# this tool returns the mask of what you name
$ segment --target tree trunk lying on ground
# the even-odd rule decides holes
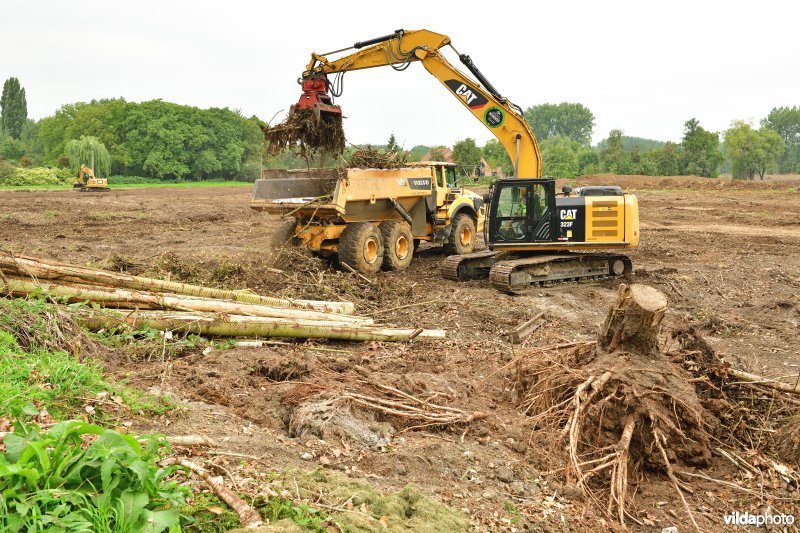
[[[375,326],[372,318],[353,316],[354,305],[350,302],[333,302],[279,299],[241,292],[229,291],[127,275],[22,257],[0,256],[0,294],[21,297],[43,294],[58,301],[93,304],[94,310],[80,308],[75,311],[76,320],[88,329],[96,331],[120,328],[143,328],[219,337],[273,337],[322,338],[361,341],[399,341],[420,338],[444,338],[444,330],[403,329]]]
[[[265,305],[273,307],[308,309],[333,313],[350,314],[354,313],[354,304],[350,302],[336,302],[286,299],[263,296],[247,292],[226,290],[124,274],[20,256],[0,255],[0,271],[13,275],[37,279],[47,279],[84,284],[102,285],[114,287],[159,292],[166,292],[208,298],[224,299],[239,302]]]
[[[86,286],[27,280],[15,277],[0,278],[0,288],[5,292],[9,292],[14,296],[21,297],[40,292],[59,300],[64,299],[69,302],[92,302],[104,307],[128,309],[157,309],[177,311],[195,311],[291,319],[298,319],[358,324],[364,325],[374,323],[370,318],[310,310],[280,307],[274,307],[258,304],[225,301],[216,299],[159,293],[95,286]]]
[[[179,314],[153,311],[138,311],[127,313],[110,310],[82,310],[76,316],[76,320],[84,326],[93,331],[104,330],[126,326],[221,337],[275,337],[320,338],[360,341],[401,341],[416,338],[445,338],[444,330],[431,330],[388,328],[372,325],[360,325],[349,323],[283,319],[264,317],[253,317],[234,315],[217,316],[212,314],[196,313]]]

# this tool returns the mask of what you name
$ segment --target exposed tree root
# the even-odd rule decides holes
[[[791,417],[796,411],[794,387],[732,369],[694,330],[677,330],[671,335],[683,348],[677,352],[662,352],[658,345],[660,322],[666,310],[666,298],[652,288],[621,285],[618,298],[608,315],[597,342],[563,344],[531,350],[516,357],[509,366],[516,366],[513,381],[520,409],[530,415],[535,428],[563,437],[553,443],[554,454],[566,450],[567,458],[566,479],[574,481],[587,497],[624,526],[627,519],[636,520],[628,509],[633,502],[629,484],[643,478],[662,475],[672,484],[695,530],[701,530],[687,496],[695,493],[690,484],[677,476],[675,466],[703,468],[711,464],[713,440],[715,450],[749,475],[764,477],[765,469],[789,484],[800,484],[800,478],[791,469],[763,455],[749,463],[733,450],[776,450],[785,461],[800,461],[800,417]],[[679,472],[685,479],[700,478],[749,494],[760,494],[728,481],[717,480],[700,473],[690,473],[683,468]],[[776,502],[786,500],[775,495]]]
[[[311,109],[296,109],[288,115],[284,122],[273,127],[267,126],[261,126],[268,142],[270,155],[277,155],[286,150],[295,150],[300,156],[307,158],[317,151],[334,155],[339,155],[345,150],[345,138],[341,113],[324,112],[317,114]]]

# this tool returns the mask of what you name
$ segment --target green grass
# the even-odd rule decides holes
[[[193,522],[182,529],[188,533],[222,533],[242,526],[237,514],[230,509],[227,504],[211,493],[200,493],[195,495],[184,504],[178,508],[180,513],[192,517]],[[223,509],[219,515],[214,508]],[[208,511],[213,508],[216,512]]]
[[[229,181],[199,181],[197,182],[182,182],[170,183],[171,182],[158,183],[122,184],[117,187],[115,187],[113,183],[110,183],[112,188],[124,189],[133,188],[160,188],[167,187],[190,188],[217,187],[234,187],[253,186],[253,182]]]
[[[57,419],[71,418],[80,411],[87,398],[95,398],[99,392],[108,392],[109,388],[103,380],[100,368],[91,363],[79,363],[75,357],[63,351],[50,351],[39,348],[27,352],[21,349],[13,335],[0,330],[0,402],[6,414],[21,412],[32,403],[38,407],[46,407],[51,416]]]
[[[56,421],[87,415],[84,406],[92,405],[95,411],[91,416],[94,421],[109,421],[111,414],[104,411],[102,403],[93,402],[100,393],[121,397],[124,403],[133,413],[141,415],[160,415],[175,409],[177,405],[169,399],[119,384],[109,385],[100,366],[88,358],[82,362],[71,352],[79,350],[80,338],[60,326],[54,305],[38,300],[12,300],[0,299],[0,416],[14,416],[20,413],[32,413],[45,408]]]

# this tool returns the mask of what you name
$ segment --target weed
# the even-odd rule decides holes
[[[512,517],[510,521],[510,525],[513,525],[520,521],[521,515],[520,511],[510,502],[506,501],[503,506],[504,511],[512,515]]]
[[[231,529],[241,527],[241,523],[237,514],[229,509],[227,505],[211,493],[198,493],[178,508],[179,512],[192,518],[193,522],[184,528],[185,532],[196,533],[222,533]]]
[[[125,404],[129,407],[132,412],[142,415],[162,415],[175,410],[179,405],[169,397],[163,396],[155,396],[139,389],[128,387],[122,387],[119,393]]]
[[[270,523],[274,523],[282,519],[288,519],[297,524],[309,530],[321,533],[328,531],[325,526],[331,518],[325,512],[314,508],[302,502],[297,502],[279,497],[275,497],[270,499],[266,502],[265,506],[259,509],[263,517],[269,518]]]
[[[0,490],[3,496],[0,506],[0,528],[4,531],[39,531],[48,530],[68,532],[89,531],[176,531],[191,519],[180,514],[179,506],[185,502],[189,490],[178,486],[177,481],[169,480],[179,469],[173,465],[161,468],[154,464],[170,452],[166,441],[152,438],[143,446],[133,437],[77,421],[60,422],[44,433],[36,425],[28,426],[21,422],[16,423],[14,432],[4,436],[5,451],[0,456]]]

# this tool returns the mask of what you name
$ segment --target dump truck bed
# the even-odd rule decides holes
[[[265,211],[272,214],[292,214],[299,218],[313,216],[320,219],[340,219],[345,222],[365,220],[378,220],[397,217],[394,200],[410,211],[419,200],[432,194],[431,171],[429,167],[393,169],[321,169],[299,170],[266,170],[262,172],[262,178],[256,181],[250,205],[253,209]]]

